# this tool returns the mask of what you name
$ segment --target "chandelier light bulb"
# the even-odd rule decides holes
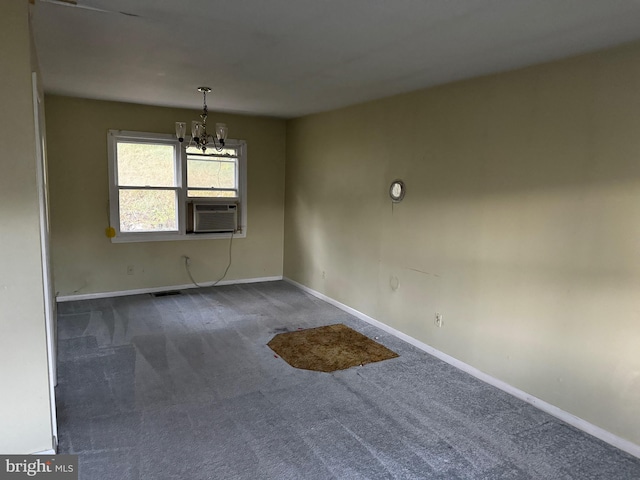
[[[186,122],[176,122],[175,126],[176,130],[176,136],[180,142],[183,142],[186,132]]]
[[[201,122],[197,121],[198,120],[194,120],[191,122],[191,126],[192,138],[194,142],[199,143],[201,139],[202,126]],[[203,141],[206,139],[202,139]]]
[[[224,123],[216,123],[216,127],[215,129],[216,133],[216,137],[222,146],[224,143],[227,137],[228,132],[227,125]]]

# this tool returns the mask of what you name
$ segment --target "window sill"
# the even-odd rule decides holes
[[[232,235],[226,232],[224,233],[190,233],[186,234],[174,233],[148,233],[124,234],[111,238],[111,243],[136,243],[145,242],[168,241],[212,240],[215,239],[229,239]],[[242,238],[246,238],[246,229],[233,234],[233,239]]]

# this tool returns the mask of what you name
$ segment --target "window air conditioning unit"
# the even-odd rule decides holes
[[[237,229],[237,204],[198,204],[194,203],[193,208],[193,217],[194,233],[201,233],[235,232]]]

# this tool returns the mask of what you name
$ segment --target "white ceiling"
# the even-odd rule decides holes
[[[201,108],[201,97],[195,88],[202,85],[214,88],[208,99],[210,110],[237,112],[290,118],[457,80],[561,58],[640,39],[640,0],[78,0],[77,4],[137,15],[133,16],[63,6],[36,0],[33,17],[36,46],[47,93],[157,105]]]

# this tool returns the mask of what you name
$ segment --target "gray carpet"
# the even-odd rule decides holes
[[[79,454],[80,479],[456,479],[640,479],[640,460],[621,452],[359,320],[283,282],[191,289],[178,296],[155,297],[144,295],[63,303],[59,304],[59,384],[57,388],[60,453]],[[295,369],[276,356],[266,344],[276,333],[342,322],[399,353],[401,357],[329,374]]]

